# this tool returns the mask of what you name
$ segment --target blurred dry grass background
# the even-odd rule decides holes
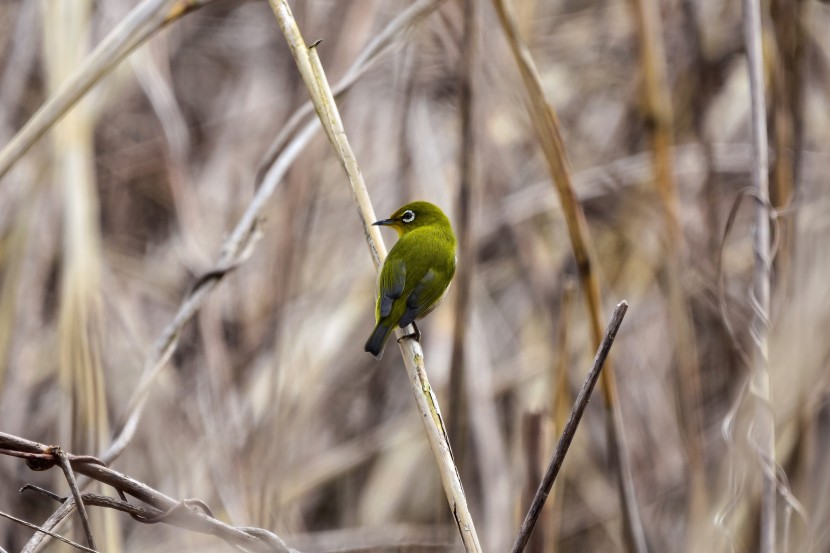
[[[218,0],[164,30],[107,77],[0,182],[0,430],[88,455],[104,450],[121,420],[154,342],[197,277],[211,268],[223,242],[253,197],[255,172],[270,143],[307,96],[267,2]],[[726,331],[718,303],[718,259],[728,212],[741,189],[749,185],[749,100],[738,1],[666,0],[659,1],[673,119],[672,163],[683,242],[668,247],[664,205],[654,183],[632,7],[627,0],[516,1],[520,26],[557,113],[597,252],[606,309],[625,297],[632,306],[612,351],[635,485],[650,551],[754,551],[760,466],[748,437],[751,421],[740,399],[748,374]],[[272,529],[299,550],[454,550],[460,547],[395,347],[377,364],[361,347],[372,324],[374,274],[346,181],[321,132],[295,161],[264,211],[264,235],[249,260],[222,281],[186,329],[174,358],[156,380],[136,436],[113,467],[175,497],[199,497],[230,523]],[[561,210],[525,109],[525,92],[491,4],[483,1],[472,87],[475,158],[470,234],[473,256],[466,344],[466,437],[461,474],[485,551],[504,551],[513,540],[537,474],[552,450],[556,429],[594,355],[582,293],[570,291],[576,272]],[[829,406],[830,236],[828,191],[830,124],[830,8],[813,0],[770,0],[765,23],[773,199],[782,206],[794,195],[796,210],[779,220],[770,345],[778,460],[806,517],[779,503],[782,551],[830,550]],[[463,2],[449,0],[405,34],[338,102],[379,216],[412,199],[428,199],[458,214]],[[13,0],[0,3],[0,143],[5,144],[103,36],[131,9],[133,1]],[[622,551],[618,496],[606,455],[604,424],[597,394],[565,463],[537,551]],[[306,40],[324,39],[319,51],[332,83],[342,76],[367,43],[409,3],[376,0],[312,1],[291,4]],[[104,551],[173,551],[225,549],[218,540],[165,527],[140,525],[118,514],[92,520]],[[723,277],[729,312],[739,342],[748,347],[751,200],[747,199],[723,248]],[[27,481],[66,490],[57,473],[33,474],[16,459],[1,458],[0,510],[40,523],[55,505],[16,492]],[[456,290],[421,326],[427,366],[446,413]],[[31,531],[0,522],[1,547],[19,551]],[[691,324],[672,296],[679,286]],[[688,381],[689,356],[699,383]]]

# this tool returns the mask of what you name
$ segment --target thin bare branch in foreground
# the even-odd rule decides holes
[[[628,308],[627,302],[623,300],[616,307],[596,355],[591,369],[577,397],[548,467],[522,525],[518,536],[512,548],[511,553],[522,553],[526,546],[566,455],[604,364],[626,312]]]
[[[86,456],[76,456],[64,453],[73,471],[110,486],[121,494],[127,494],[147,504],[158,512],[151,512],[150,519],[139,512],[135,513],[124,504],[118,510],[130,513],[135,519],[146,523],[161,522],[190,530],[215,536],[230,544],[263,553],[293,553],[278,536],[263,529],[231,526],[213,517],[202,501],[194,500],[176,500],[156,490],[145,484],[100,464],[100,460]],[[34,470],[46,470],[60,463],[54,446],[49,446],[0,432],[0,454],[26,458],[28,466]],[[49,529],[66,517],[75,506],[75,497],[67,497],[61,506],[39,530],[45,535],[53,535]],[[83,494],[81,500],[94,500],[102,506],[113,507],[111,503],[96,500],[99,496]],[[33,538],[23,551],[34,551],[41,541]]]
[[[57,459],[59,465],[63,471],[73,497],[77,505],[78,511],[87,540],[88,544],[91,549],[97,549],[92,532],[88,514],[82,499],[74,473],[67,455],[61,448],[55,448],[53,454]]]
[[[31,528],[48,535],[65,543],[81,550],[93,553],[97,553],[96,549],[91,549],[66,538],[58,534],[49,531],[41,527],[3,512],[0,512],[0,516],[6,518],[24,526]]]

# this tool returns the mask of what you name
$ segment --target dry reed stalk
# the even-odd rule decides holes
[[[102,249],[99,224],[99,205],[94,166],[94,147],[95,111],[89,102],[70,112],[55,128],[52,136],[53,178],[57,187],[52,191],[62,201],[62,262],[58,324],[58,373],[63,395],[62,420],[58,435],[76,451],[98,452],[109,437],[110,428],[102,353],[104,334],[101,295]],[[61,0],[49,3],[42,11],[42,27],[44,31],[43,55],[49,90],[55,95],[70,77],[71,72],[82,63],[87,47],[92,4],[89,0]],[[95,526],[103,529],[105,549],[117,551],[122,547],[118,520],[106,511],[95,511]],[[80,514],[90,547],[95,548],[86,512],[81,504]]]
[[[158,31],[187,13],[202,7],[215,0],[145,0],[130,12],[99,44],[72,75],[65,79],[61,85],[16,134],[0,153],[0,180],[21,157],[98,82],[129,54]]]
[[[471,292],[472,276],[475,265],[475,250],[473,222],[473,211],[476,205],[475,166],[475,130],[474,77],[477,60],[478,30],[478,0],[463,0],[464,21],[462,51],[460,61],[459,100],[460,110],[459,179],[457,207],[457,215],[455,219],[455,229],[458,241],[458,268],[455,278],[455,305],[453,335],[453,347],[451,355],[448,399],[449,403],[448,433],[452,438],[456,463],[464,471],[466,454],[467,421],[468,413],[465,400],[465,355],[466,333],[469,326],[469,307]]]
[[[775,156],[772,169],[773,185],[770,191],[772,204],[775,208],[785,208],[797,194],[803,139],[803,95],[806,36],[803,20],[807,3],[802,0],[773,0],[770,4],[772,27],[777,47],[771,61],[771,97],[772,115],[771,119]],[[788,296],[791,291],[795,224],[793,215],[778,221],[777,228],[781,234],[776,238],[778,246],[773,263],[777,283],[775,288]]]
[[[668,295],[668,303],[676,342],[678,366],[676,378],[677,393],[680,399],[681,423],[685,430],[692,483],[689,496],[690,510],[693,515],[706,505],[705,471],[700,414],[701,381],[696,344],[696,338],[687,296],[681,281],[681,274],[685,260],[686,246],[679,214],[679,206],[673,168],[672,149],[674,139],[671,93],[666,73],[666,57],[664,48],[662,23],[657,0],[631,0],[639,41],[643,107],[647,130],[651,143],[653,176],[660,198],[667,232],[663,246],[666,261],[664,266]]]
[[[756,201],[754,217],[753,238],[754,264],[751,301],[753,316],[750,331],[752,342],[754,346],[749,387],[750,392],[755,401],[754,424],[754,435],[750,437],[756,447],[762,469],[762,493],[760,509],[760,531],[759,552],[764,553],[774,553],[776,545],[776,487],[775,424],[771,400],[769,357],[769,319],[771,267],[767,129],[764,84],[764,65],[760,0],[743,0],[744,37],[746,46],[751,105],[752,165],[752,185]]]
[[[364,229],[364,233],[375,268],[380,267],[386,255],[386,250],[378,228],[371,224],[377,219],[356,159],[347,138],[331,89],[328,84],[316,51],[316,46],[307,47],[286,0],[269,0],[325,131],[336,154],[348,177],[353,197]],[[420,344],[410,338],[400,339],[410,334],[410,328],[396,330],[399,344],[428,439],[439,470],[450,507],[466,551],[480,552],[481,548],[467,504],[457,469],[455,465],[437,399],[430,386],[425,369]]]
[[[529,97],[529,114],[545,157],[562,206],[574,255],[588,308],[594,345],[599,346],[603,336],[601,299],[598,276],[594,267],[594,253],[584,213],[576,198],[572,185],[568,158],[554,109],[547,101],[538,72],[529,50],[518,34],[518,26],[511,6],[507,0],[494,0],[494,4]],[[641,553],[646,551],[646,543],[635,495],[623,430],[614,373],[610,364],[602,374],[602,389],[605,401],[610,454],[615,463],[625,535],[630,550]]]

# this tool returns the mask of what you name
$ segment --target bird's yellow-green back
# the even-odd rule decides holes
[[[427,202],[419,201],[402,206],[390,218],[374,223],[394,228],[399,233],[399,239],[389,253],[382,267],[378,281],[378,293],[376,303],[376,325],[364,349],[380,359],[386,340],[396,326],[405,327],[432,311],[446,292],[455,272],[456,258],[456,240],[449,220],[439,207]]]

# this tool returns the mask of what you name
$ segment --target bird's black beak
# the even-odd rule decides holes
[[[398,223],[398,219],[383,219],[385,220],[380,220],[373,223],[371,224],[374,226],[390,226],[394,225]]]

